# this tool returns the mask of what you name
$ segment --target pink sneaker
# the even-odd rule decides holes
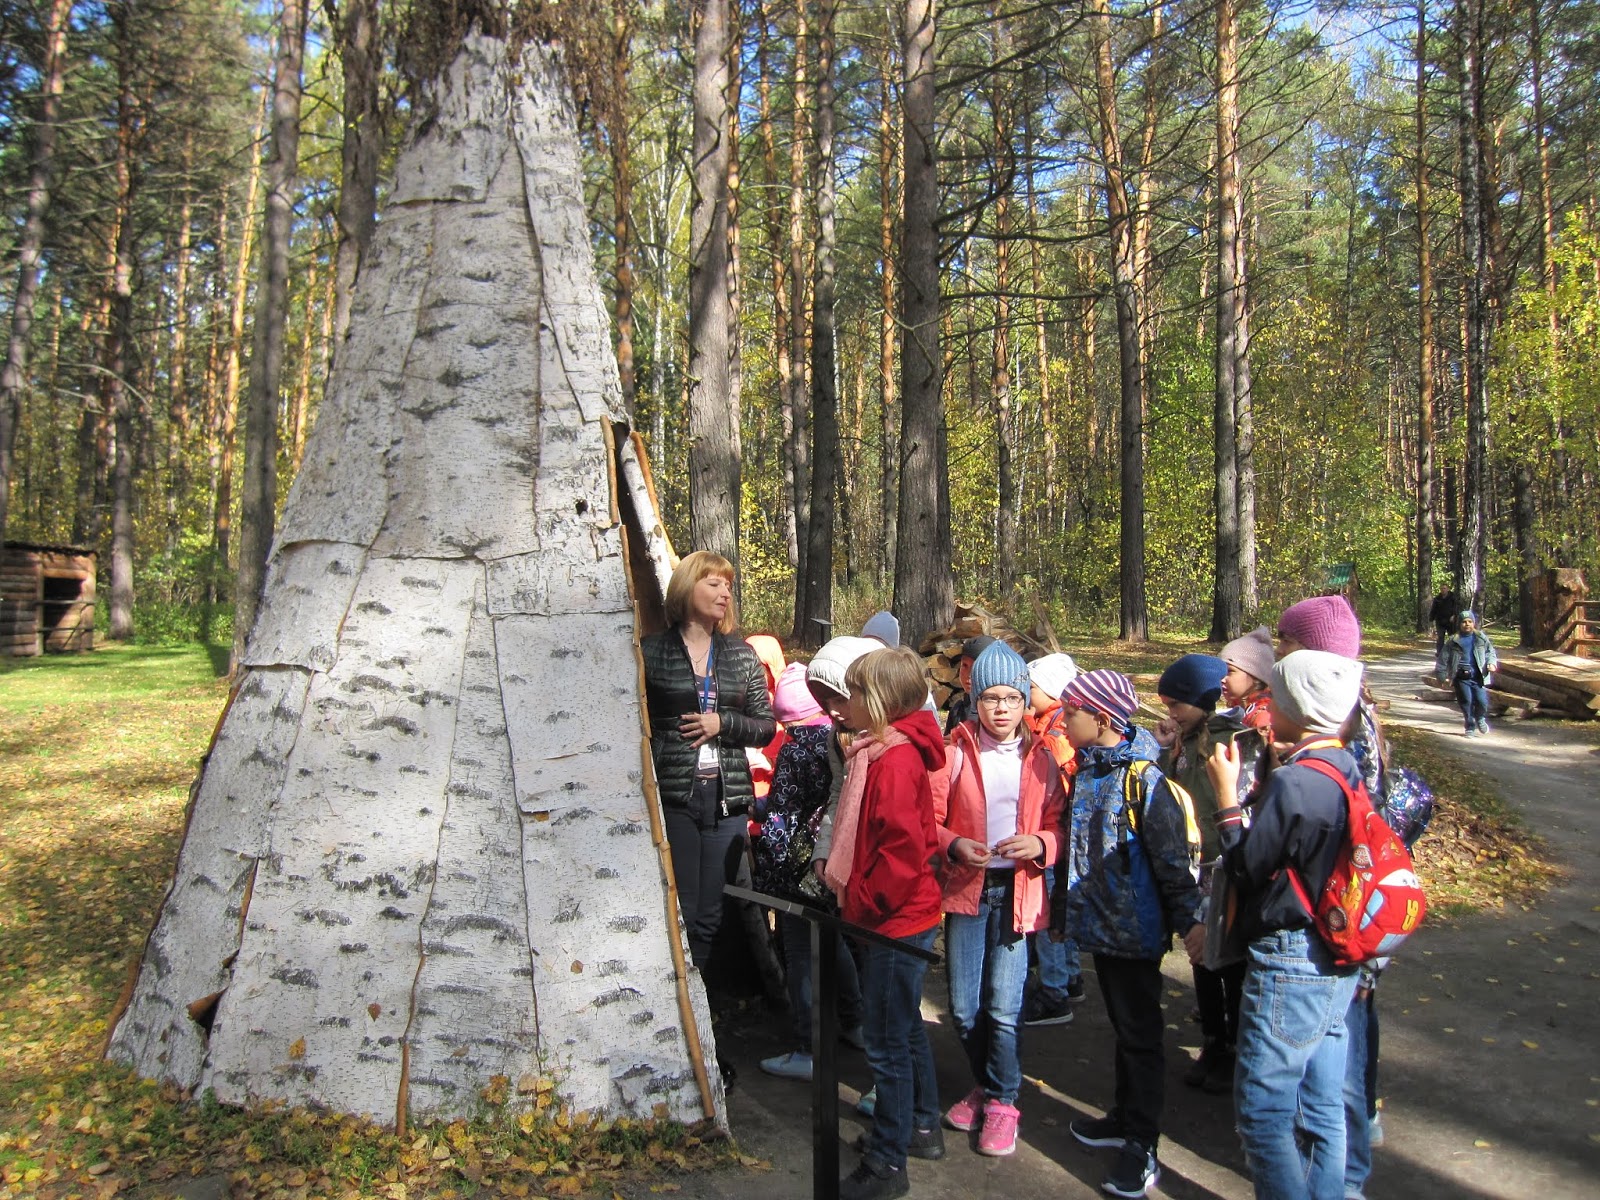
[[[986,1101],[985,1094],[981,1088],[975,1088],[964,1097],[949,1108],[944,1117],[946,1125],[955,1130],[966,1132],[976,1128],[982,1118]]]
[[[991,1100],[985,1107],[983,1125],[978,1142],[978,1153],[989,1156],[1008,1156],[1015,1152],[1020,1111],[1015,1107]]]

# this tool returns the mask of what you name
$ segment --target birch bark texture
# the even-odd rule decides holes
[[[127,1007],[115,1024],[108,1055],[144,1073],[232,1103],[269,1099],[360,1114],[385,1122],[469,1115],[502,1090],[514,1109],[550,1086],[575,1110],[726,1125],[704,990],[688,969],[650,766],[626,535],[618,515],[618,476],[633,509],[650,502],[629,441],[617,455],[610,422],[620,417],[620,387],[588,234],[572,105],[556,58],[538,42],[511,53],[503,41],[474,33],[420,110],[356,287],[349,333],[283,515],[238,685],[194,789],[184,845]],[[634,551],[670,556],[651,513]]]

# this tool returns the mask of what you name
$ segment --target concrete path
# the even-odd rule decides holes
[[[1473,767],[1494,778],[1553,849],[1567,876],[1531,910],[1429,922],[1385,976],[1379,994],[1382,1035],[1381,1091],[1387,1142],[1378,1152],[1368,1200],[1497,1197],[1555,1200],[1600,1196],[1600,837],[1600,755],[1595,734],[1533,722],[1498,726],[1487,739],[1463,739],[1454,709],[1411,700],[1430,653],[1382,661],[1369,668],[1375,691],[1391,700],[1389,719],[1436,731]],[[1023,1050],[1022,1137],[1016,1156],[998,1161],[978,1156],[965,1135],[947,1133],[948,1155],[942,1162],[910,1165],[913,1196],[1076,1199],[1096,1196],[1112,1152],[1081,1148],[1066,1129],[1076,1115],[1099,1115],[1112,1099],[1111,1037],[1091,971],[1088,997],[1071,1025],[1028,1030]],[[682,1179],[680,1196],[797,1200],[811,1195],[809,1086],[765,1077],[757,1068],[759,1058],[784,1051],[782,1014],[728,1019],[718,1041],[740,1070],[729,1104],[734,1132],[745,1152],[770,1160],[773,1170]],[[1200,1043],[1186,961],[1174,954],[1167,959],[1168,1083],[1161,1184],[1151,1195],[1242,1200],[1252,1195],[1226,1097],[1209,1097],[1183,1086],[1179,1078]],[[945,977],[930,972],[923,1002],[946,1104],[971,1085],[944,1010]],[[842,1049],[845,1102],[870,1080],[861,1055]],[[865,1124],[848,1109],[840,1125],[847,1146]],[[856,1158],[847,1148],[840,1156],[847,1170]]]

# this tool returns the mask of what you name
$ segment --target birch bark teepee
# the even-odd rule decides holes
[[[108,1053],[142,1072],[233,1103],[270,1098],[395,1120],[473,1113],[485,1089],[528,1102],[546,1079],[574,1109],[724,1123],[703,989],[688,972],[649,762],[628,551],[657,595],[669,553],[631,442],[614,453],[611,419],[620,417],[620,389],[591,252],[570,99],[550,50],[472,33],[417,118],[356,294],[350,331],[282,519],[242,676],[196,785],[179,865]],[[617,476],[641,521],[630,547],[618,515]]]

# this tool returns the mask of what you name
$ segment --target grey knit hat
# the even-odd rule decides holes
[[[1272,704],[1290,722],[1310,733],[1331,735],[1338,732],[1358,703],[1363,668],[1359,662],[1330,652],[1299,649],[1276,663],[1272,673]]]
[[[1263,683],[1270,683],[1275,657],[1275,652],[1270,631],[1266,626],[1262,625],[1225,645],[1219,657],[1225,662],[1240,669]]]

